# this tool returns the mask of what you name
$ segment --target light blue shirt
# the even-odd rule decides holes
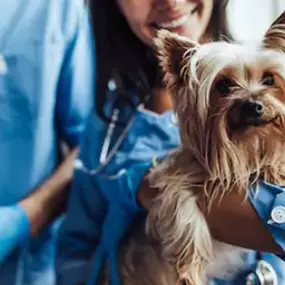
[[[59,233],[57,272],[57,285],[72,285],[84,280],[88,281],[87,285],[94,285],[94,281],[98,279],[98,275],[107,257],[110,267],[110,279],[112,285],[118,285],[116,250],[118,244],[135,215],[142,210],[136,203],[136,192],[144,175],[152,165],[153,158],[161,158],[180,144],[177,126],[172,112],[167,112],[161,115],[140,109],[136,111],[129,129],[121,145],[106,167],[99,174],[91,175],[98,168],[100,154],[102,149],[103,141],[107,131],[107,124],[101,120],[94,113],[90,120],[82,146],[78,161],[67,213]],[[262,211],[266,214],[260,216],[266,225],[273,205],[272,201],[277,200],[285,207],[285,200],[279,199],[276,193],[284,193],[283,188],[262,184],[259,195],[251,200],[257,212]],[[249,252],[247,259],[247,269],[231,281],[211,280],[216,285],[244,285],[246,276],[248,272],[255,269],[257,257],[255,252]],[[285,265],[278,257],[269,254],[262,257],[272,264],[279,278],[279,285],[284,285]],[[273,226],[267,227],[282,248],[285,249],[285,240],[284,226]],[[117,127],[114,135],[113,146],[122,132],[122,127]]]
[[[83,0],[6,0],[0,2],[0,51],[4,56],[7,74],[0,74],[0,207],[9,206],[15,204],[43,182],[53,172],[60,161],[59,148],[59,140],[63,139],[70,147],[78,145],[92,106],[94,74],[93,41],[89,23],[88,12]],[[54,245],[55,234],[54,227],[49,226],[36,238],[26,242],[25,247],[16,248],[0,267],[1,285],[20,285],[24,284],[35,285],[49,285],[54,283]],[[27,236],[28,226],[22,228],[22,236]],[[4,36],[7,28],[9,32],[8,37]]]

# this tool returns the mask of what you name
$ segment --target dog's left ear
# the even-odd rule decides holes
[[[198,46],[198,44],[192,41],[185,37],[179,36],[178,34],[172,33],[166,30],[160,30],[154,42],[155,46],[157,50],[159,62],[167,78],[171,78],[175,80],[187,80],[188,74],[188,66],[190,66],[190,58],[191,56]]]
[[[285,10],[273,23],[267,31],[264,38],[263,43],[264,47],[267,48],[278,50],[285,52]]]

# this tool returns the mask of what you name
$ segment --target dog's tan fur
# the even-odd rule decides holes
[[[247,191],[261,178],[276,184],[285,185],[285,47],[285,12],[274,23],[266,34],[263,43],[258,47],[250,47],[222,42],[200,45],[166,31],[160,31],[155,43],[158,49],[161,65],[166,75],[165,79],[172,92],[174,108],[178,118],[181,140],[181,146],[173,152],[157,167],[150,174],[150,182],[160,191],[146,219],[146,231],[144,218],[133,227],[122,243],[120,250],[120,274],[123,285],[174,285],[178,284],[205,285],[208,276],[225,276],[238,268],[242,263],[242,254],[244,250],[214,241],[211,236],[203,214],[197,204],[198,197],[201,206],[209,209],[214,201],[218,200],[231,191],[239,191],[246,199]],[[257,98],[262,101],[265,107],[263,118],[268,123],[261,126],[251,126],[237,130],[230,127],[228,120],[230,114],[232,120],[236,120],[232,107],[236,99]],[[222,96],[215,88],[216,81],[225,76],[234,80],[237,84],[228,96]],[[262,76],[266,71],[274,74],[275,82],[273,86],[266,86],[261,83]]]

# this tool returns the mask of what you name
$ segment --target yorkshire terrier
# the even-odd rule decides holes
[[[201,45],[168,31],[160,31],[155,41],[161,66],[165,74],[165,80],[172,93],[172,98],[180,132],[181,146],[170,154],[165,160],[152,170],[149,176],[151,183],[159,189],[159,195],[154,201],[147,218],[130,230],[120,249],[120,274],[123,285],[206,285],[208,277],[219,277],[226,278],[243,265],[242,256],[246,250],[215,241],[212,237],[201,208],[208,209],[230,192],[236,191],[247,197],[249,189],[253,189],[260,179],[279,185],[285,185],[285,25],[285,12],[271,25],[259,46],[251,46],[222,42],[213,42]]]

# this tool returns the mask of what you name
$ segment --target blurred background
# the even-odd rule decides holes
[[[228,16],[230,28],[235,39],[239,41],[253,43],[258,41],[272,22],[285,8],[285,0],[230,0],[228,8]]]

